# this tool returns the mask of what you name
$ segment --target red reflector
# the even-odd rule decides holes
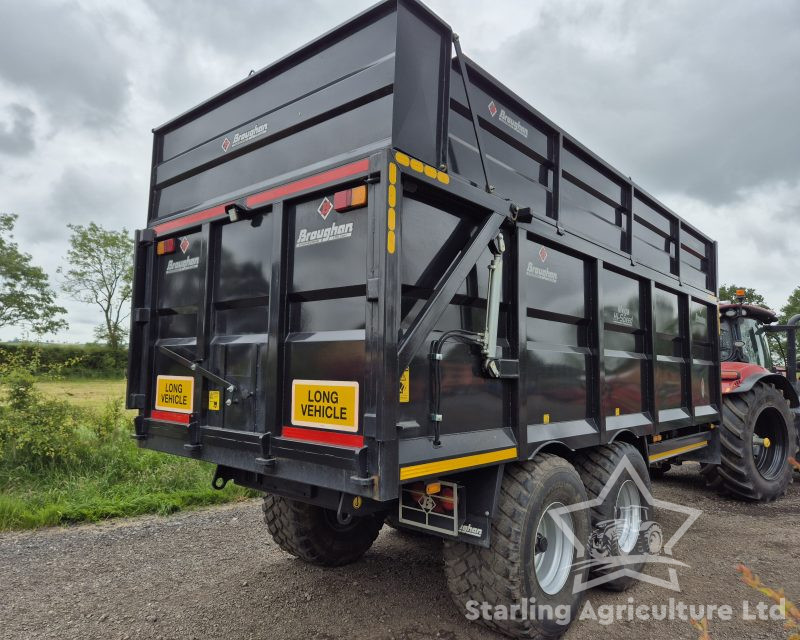
[[[721,380],[740,380],[741,376],[740,372],[736,371],[721,371]]]
[[[151,419],[170,422],[176,422],[184,424],[188,424],[190,421],[190,415],[188,414],[157,410],[153,410],[150,415]]]
[[[308,429],[289,426],[284,426],[282,432],[282,437],[289,439],[299,440],[318,443],[359,448],[364,445],[364,439],[361,435],[319,430],[315,429]]]

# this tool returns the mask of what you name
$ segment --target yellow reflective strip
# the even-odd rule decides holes
[[[649,461],[652,462],[659,460],[704,447],[708,445],[708,441],[701,442],[695,443],[649,456]]]
[[[393,185],[389,185],[388,192],[388,203],[390,207],[396,207],[396,187]]]
[[[389,208],[388,211],[387,221],[387,225],[390,230],[394,231],[396,227],[396,212],[394,208]]]
[[[393,163],[389,163],[389,181],[392,185],[396,184],[397,174],[397,166]]]
[[[513,447],[505,449],[432,462],[400,468],[400,481],[439,473],[443,473],[459,469],[517,458],[517,447]]]
[[[435,168],[425,164],[424,168],[424,172],[426,176],[432,178],[436,178],[437,172]]]
[[[396,158],[397,163],[403,166],[409,166],[410,162],[409,156],[403,153],[398,151],[395,155],[395,160]]]
[[[438,172],[437,173],[437,180],[446,185],[450,183],[450,178],[448,174],[440,171]]]
[[[412,158],[410,161],[410,167],[414,170],[418,172],[423,172],[424,167],[423,163],[419,160]]]
[[[387,250],[389,254],[394,254],[396,249],[396,239],[395,232],[389,229],[387,237]]]

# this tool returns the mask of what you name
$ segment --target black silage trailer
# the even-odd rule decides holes
[[[518,593],[552,603],[578,603],[556,559],[549,582],[525,557],[544,563],[556,545],[543,534],[548,506],[585,500],[585,473],[603,474],[586,454],[603,450],[610,459],[630,458],[638,471],[667,460],[720,461],[714,427],[720,420],[716,245],[465,57],[449,26],[415,0],[389,0],[376,6],[155,130],[148,226],[137,233],[128,397],[140,446],[217,463],[216,486],[232,481],[267,492],[266,521],[279,544],[303,559],[340,565],[365,553],[388,513],[395,526],[421,529],[453,541],[446,549],[449,581],[456,600],[493,598],[468,586],[469,550],[510,544],[497,529],[512,499],[523,521],[508,561],[525,565]],[[577,538],[590,526],[588,515],[570,515]],[[565,627],[546,620],[534,629],[557,636]],[[548,483],[572,486],[572,494],[547,494]],[[530,632],[509,622],[506,632]]]

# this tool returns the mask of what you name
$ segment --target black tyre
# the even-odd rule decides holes
[[[266,524],[273,539],[283,550],[307,562],[322,566],[342,566],[354,562],[363,556],[373,543],[383,524],[382,518],[377,516],[353,517],[349,524],[343,525],[338,522],[335,511],[278,496],[268,494],[264,497],[263,510]]]
[[[391,528],[399,534],[411,538],[426,537],[430,537],[430,535],[422,531],[405,527],[400,524],[396,513],[393,513],[385,517],[384,524]]]
[[[536,609],[533,619],[523,620],[518,614],[515,619],[503,620],[496,616],[491,620],[479,619],[492,628],[513,637],[545,639],[562,637],[573,619],[579,615],[583,592],[573,593],[574,578],[579,576],[585,581],[588,569],[576,557],[574,545],[565,543],[563,532],[556,524],[551,510],[585,501],[586,494],[578,474],[569,462],[553,454],[541,454],[535,460],[506,466],[500,492],[497,514],[492,523],[490,549],[446,540],[444,547],[445,572],[453,601],[471,620],[478,614],[474,603],[487,603],[493,607],[503,604],[511,614],[510,605],[518,605],[522,601],[550,607],[549,611],[563,614],[565,610],[556,608],[565,605],[567,614],[558,619],[547,617],[546,610]],[[581,509],[561,518],[570,527],[578,541],[587,541],[589,532],[589,514]]]
[[[599,562],[591,571],[593,578],[613,573],[623,567],[634,572],[640,572],[647,560],[643,557],[635,562],[627,562],[627,556],[640,557],[639,548],[642,524],[652,519],[651,509],[634,478],[628,470],[624,470],[614,482],[602,504],[591,509],[591,524],[595,532],[599,527],[608,533],[603,537],[608,543],[605,550],[594,549],[597,558],[622,558],[622,564]],[[627,458],[641,481],[649,492],[650,486],[648,467],[638,449],[632,445],[624,442],[616,442],[605,446],[595,448],[576,457],[575,465],[585,486],[589,500],[597,499],[608,483],[618,466]],[[635,578],[628,576],[620,576],[601,585],[606,588],[617,591],[625,590],[635,582]]]
[[[782,392],[770,384],[757,384],[750,391],[736,394],[728,394],[723,397],[723,421],[720,428],[721,450],[721,464],[716,468],[722,487],[738,498],[750,501],[766,502],[773,501],[784,494],[792,480],[792,471],[787,459],[798,449],[797,435],[787,401]],[[765,446],[767,437],[770,445]]]
[[[718,471],[718,465],[705,463],[701,463],[700,468],[700,474],[709,488],[723,491],[724,487],[722,479]]]
[[[651,479],[659,479],[663,478],[672,467],[671,463],[665,462],[655,463],[649,466],[649,474]]]

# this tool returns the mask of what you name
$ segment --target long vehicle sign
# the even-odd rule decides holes
[[[292,413],[291,420],[294,425],[315,427],[353,432],[358,431],[358,417],[359,383],[352,381],[292,380]]]

